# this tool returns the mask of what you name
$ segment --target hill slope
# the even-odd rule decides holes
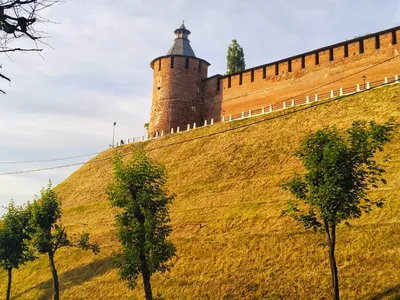
[[[320,238],[304,230],[288,218],[279,217],[290,196],[280,187],[296,171],[301,172],[301,165],[293,154],[304,135],[327,125],[337,124],[340,129],[348,127],[354,119],[385,121],[392,115],[400,120],[400,85],[393,85],[340,99],[244,120],[220,124],[143,143],[108,150],[93,159],[110,158],[115,150],[128,153],[135,147],[144,147],[151,157],[165,164],[169,176],[168,189],[178,195],[171,209],[172,224],[174,231],[172,237],[178,248],[174,267],[169,274],[155,276],[153,282],[155,293],[159,292],[167,299],[328,299],[330,294],[330,272],[325,249],[320,246]],[[125,282],[119,281],[111,263],[111,254],[118,246],[113,227],[113,210],[107,200],[104,191],[112,177],[111,163],[108,159],[93,163],[87,163],[56,188],[63,202],[64,222],[70,232],[77,233],[88,230],[102,245],[102,252],[96,257],[78,250],[61,250],[56,257],[61,283],[63,299],[143,299],[141,284],[135,291],[128,291]],[[373,197],[384,196],[387,201],[384,209],[378,209],[347,226],[341,226],[338,233],[337,257],[343,299],[397,299],[400,293],[400,134],[385,150],[393,157],[386,178],[389,184],[373,192]],[[15,272],[13,290],[14,299],[48,299],[51,294],[51,277],[46,259],[43,257]],[[0,273],[0,294],[6,289],[5,274]]]

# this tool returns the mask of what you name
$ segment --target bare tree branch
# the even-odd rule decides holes
[[[19,51],[26,52],[30,52],[34,51],[38,52],[39,51],[43,51],[43,49],[30,49],[18,48],[14,48],[12,49],[8,49],[0,50],[0,53],[11,52]]]
[[[10,82],[12,82],[10,81],[12,80],[4,75],[0,74],[0,78],[2,78]]]
[[[54,23],[38,14],[43,10],[46,9],[59,2],[62,0],[0,0],[0,53],[3,53],[7,55],[11,52],[33,52],[40,53],[43,49],[38,47],[38,41],[45,45],[49,45],[41,40],[50,37],[49,34],[36,28],[38,24],[49,23]],[[26,37],[34,42],[34,48],[23,48],[11,45],[15,42],[24,37]],[[0,78],[10,81],[10,78],[4,75],[0,74]],[[1,94],[6,92],[0,89]]]

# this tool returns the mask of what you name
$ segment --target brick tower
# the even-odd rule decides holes
[[[153,80],[152,104],[149,128],[149,135],[153,137],[158,132],[159,136],[161,132],[168,133],[172,129],[176,132],[178,127],[182,130],[186,129],[187,124],[199,124],[202,120],[202,80],[207,78],[207,74],[209,63],[202,59],[196,57],[194,52],[190,45],[188,37],[191,33],[182,22],[182,26],[174,31],[176,35],[175,41],[167,55],[158,57],[151,62],[151,67],[154,71]]]

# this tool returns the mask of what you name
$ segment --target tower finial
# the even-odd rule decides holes
[[[189,42],[188,36],[192,33],[187,29],[184,24],[185,20],[182,20],[182,25],[173,32],[176,34],[176,37],[173,45],[167,55],[180,55],[196,57],[194,52],[190,45],[190,40]]]

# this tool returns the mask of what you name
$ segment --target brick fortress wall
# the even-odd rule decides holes
[[[202,80],[203,113],[201,119],[209,119],[220,120],[223,115],[227,116],[236,114],[285,100],[289,100],[302,94],[306,95],[321,94],[340,87],[352,86],[363,83],[362,76],[366,76],[368,81],[382,80],[384,76],[393,76],[399,72],[400,62],[400,26],[312,51],[275,62],[245,70],[239,73],[224,76],[218,75]],[[187,123],[194,123],[194,119]]]

